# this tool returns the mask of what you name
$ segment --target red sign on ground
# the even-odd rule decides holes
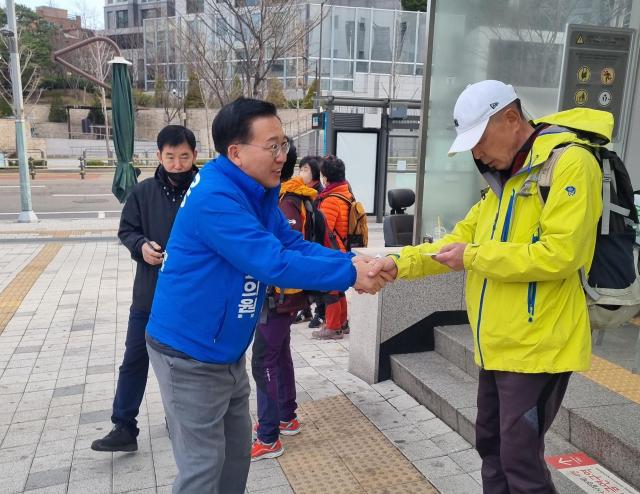
[[[567,477],[574,483],[582,488],[586,493],[611,494],[640,494],[634,489],[582,452],[576,452],[567,454],[554,456],[546,458],[547,463]]]

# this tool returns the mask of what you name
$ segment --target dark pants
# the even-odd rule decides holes
[[[481,370],[479,375],[478,398],[478,412],[476,424],[476,448],[482,459],[482,469],[483,491],[492,494],[552,494],[556,492],[544,459],[544,437],[557,413],[565,393],[571,373],[551,374],[528,374]]]
[[[119,369],[118,381],[114,400],[111,421],[115,424],[120,424],[126,427],[135,437],[139,432],[136,419],[144,394],[147,380],[149,361],[145,338],[145,332],[149,317],[149,312],[130,309],[124,356],[122,364]]]
[[[257,434],[261,442],[272,443],[279,437],[279,423],[291,421],[296,415],[296,393],[294,371],[290,348],[290,327],[296,315],[270,313],[266,324],[258,324],[252,350],[252,374],[256,383],[258,418],[259,424]]]

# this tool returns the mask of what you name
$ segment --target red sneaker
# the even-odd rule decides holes
[[[281,421],[279,426],[280,434],[283,435],[290,436],[295,435],[299,433],[301,429],[301,425],[297,418],[293,418],[290,422],[283,422]]]
[[[284,449],[282,445],[280,440],[278,438],[273,444],[268,444],[264,443],[257,438],[253,443],[251,451],[251,461],[257,461],[263,459],[272,458],[276,458],[280,456],[284,453]]]
[[[295,418],[288,422],[280,422],[279,428],[280,434],[285,435],[295,435],[299,433],[301,429],[301,425],[297,418]],[[255,423],[253,427],[254,438],[257,433],[259,423]]]

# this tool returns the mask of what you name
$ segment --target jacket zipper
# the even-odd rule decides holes
[[[484,368],[484,361],[481,347],[480,342],[480,331],[481,327],[482,311],[485,293],[488,280],[485,278],[483,282],[483,285],[480,298],[478,316],[477,329],[476,334],[477,346],[481,362],[481,367]],[[498,209],[495,216],[494,223],[492,229],[491,236],[491,240],[493,240],[497,226],[500,210],[502,199],[502,193],[499,200]]]
[[[532,324],[534,316],[536,298],[537,286],[537,281],[533,281],[528,283],[527,311],[528,309],[528,322]],[[538,231],[532,237],[532,244],[536,243],[540,237],[540,231],[538,227]]]

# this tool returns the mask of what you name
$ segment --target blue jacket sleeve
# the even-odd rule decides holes
[[[266,229],[259,220],[240,203],[228,195],[216,201],[215,207],[203,201],[198,208],[198,217],[195,223],[199,238],[240,271],[252,276],[266,284],[301,289],[328,291],[335,290],[344,291],[355,283],[356,271],[349,256],[326,255],[323,248],[308,247],[299,233],[292,232],[289,225],[285,223],[289,231],[285,236],[284,242],[277,236]],[[280,212],[276,230],[281,235],[283,217]]]

